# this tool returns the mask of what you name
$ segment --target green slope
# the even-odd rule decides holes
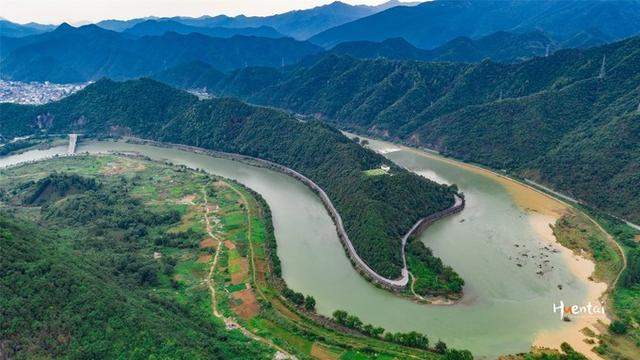
[[[640,172],[638,168],[640,141],[638,126],[640,95],[640,36],[616,43],[585,50],[561,50],[546,58],[537,58],[517,64],[502,64],[486,61],[477,64],[433,63],[416,61],[360,60],[348,57],[327,56],[310,65],[289,69],[270,86],[235,94],[256,103],[280,107],[318,116],[340,127],[433,148],[462,159],[509,171],[542,182],[583,201],[636,222],[640,221]],[[223,80],[218,86],[219,92],[224,94],[227,82]],[[604,58],[604,76],[599,78]],[[234,79],[243,78],[236,73]]]
[[[333,128],[316,121],[302,122],[283,112],[248,105],[232,99],[218,99],[199,101],[196,97],[151,80],[145,79],[120,83],[104,80],[58,102],[36,107],[0,104],[0,134],[9,137],[46,130],[52,133],[75,131],[93,134],[132,134],[140,137],[248,155],[270,160],[297,170],[313,180],[326,191],[342,217],[346,229],[360,256],[375,270],[386,277],[399,277],[402,264],[400,239],[419,218],[450,207],[453,203],[452,188],[439,185],[394,165],[383,157],[358,145]],[[364,171],[380,167],[383,163],[391,166],[391,175],[367,176]]]

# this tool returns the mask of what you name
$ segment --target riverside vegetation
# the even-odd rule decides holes
[[[401,251],[401,238],[420,218],[448,208],[454,203],[455,186],[439,185],[399,167],[383,157],[358,145],[333,128],[316,121],[302,122],[281,111],[251,106],[232,99],[215,99],[202,101],[187,93],[148,79],[120,83],[102,80],[61,101],[40,106],[0,105],[0,132],[7,137],[44,132],[58,133],[81,132],[91,134],[132,135],[149,139],[182,144],[257,157],[287,166],[307,176],[324,189],[342,217],[346,230],[358,253],[370,267],[385,277],[398,278],[403,265]],[[379,176],[368,176],[363,172],[383,165],[390,166],[390,174]]]
[[[16,358],[79,356],[145,358],[152,354],[175,358],[272,358],[274,350],[271,344],[301,358],[314,357],[352,359],[424,358],[428,359],[467,360],[472,358],[470,352],[450,349],[442,341],[431,346],[426,336],[418,333],[386,334],[382,327],[360,326],[352,315],[349,323],[338,321],[334,324],[314,313],[315,300],[287,288],[280,277],[269,208],[258,194],[231,181],[178,167],[153,162],[140,158],[109,155],[88,156],[80,155],[43,161],[2,170],[1,182],[0,239],[2,243],[2,308],[7,321],[0,327],[3,351]],[[225,320],[227,327],[215,315],[218,310],[263,340],[254,342]],[[216,296],[212,298],[206,285],[207,278],[213,281]],[[213,238],[206,230],[204,216],[208,217],[213,229]],[[140,324],[144,324],[145,331],[140,334]]]

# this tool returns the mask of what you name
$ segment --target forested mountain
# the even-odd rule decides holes
[[[0,18],[0,35],[7,37],[21,37],[43,33],[55,29],[55,26],[51,25],[45,25],[34,23],[29,23],[24,25],[11,22],[7,20]]]
[[[363,59],[374,59],[380,57],[403,60],[443,61],[464,62],[478,62],[488,58],[498,62],[515,62],[538,56],[544,56],[555,51],[558,45],[542,33],[536,31],[522,34],[500,31],[475,40],[465,37],[459,37],[448,42],[443,45],[431,50],[424,50],[415,47],[403,39],[399,38],[388,39],[381,42],[357,41],[340,43],[330,50],[329,53],[340,55],[347,55]]]
[[[331,127],[316,121],[302,122],[283,112],[267,108],[251,106],[232,99],[216,99],[200,101],[194,96],[149,79],[119,83],[108,80],[101,80],[60,101],[40,106],[24,106],[12,104],[0,104],[0,135],[9,138],[45,130],[54,133],[77,131],[90,134],[130,134],[145,138],[190,145],[253,156],[273,161],[295,169],[312,179],[326,191],[341,215],[348,233],[358,253],[372,268],[387,277],[399,277],[402,266],[401,238],[419,218],[450,207],[453,203],[452,188],[434,183],[420,176],[398,167],[382,156],[360,146]],[[370,176],[363,171],[378,168],[383,164],[391,166],[391,175]]]
[[[236,35],[275,38],[285,37],[273,28],[268,26],[236,28],[220,27],[203,27],[187,25],[181,23],[173,20],[148,20],[137,24],[130,28],[124,31],[124,33],[139,36],[159,36],[169,32],[173,32],[181,34],[199,33],[205,35],[213,37],[228,38]]]
[[[290,11],[285,13],[268,16],[248,16],[242,15],[231,17],[225,15],[211,16],[204,16],[196,18],[189,17],[153,18],[147,18],[127,20],[108,20],[102,21],[96,24],[103,28],[116,31],[123,31],[149,19],[170,20],[191,26],[204,27],[215,27],[236,28],[259,27],[268,26],[287,36],[297,39],[304,40],[322,31],[378,12],[401,4],[406,5],[413,5],[409,3],[401,3],[396,0],[392,0],[376,6],[358,5],[352,5],[336,1],[332,3],[308,9]]]
[[[400,36],[419,48],[431,49],[460,36],[478,38],[501,30],[523,32],[540,29],[556,41],[561,42],[575,37],[586,32],[597,32],[608,42],[635,35],[640,32],[640,0],[614,0],[610,1],[592,0],[466,0],[435,0],[412,7],[397,7],[329,29],[312,37],[310,41],[329,48],[341,42],[358,40],[379,41]]]
[[[122,79],[149,75],[190,61],[201,61],[207,63],[221,71],[226,71],[247,66],[279,66],[296,62],[305,56],[316,53],[322,49],[307,42],[301,42],[288,38],[270,39],[272,38],[235,36],[231,38],[214,38],[199,34],[184,35],[170,32],[160,36],[149,36],[138,38],[132,35],[114,32],[91,25],[75,28],[64,23],[53,32],[16,39],[10,44],[14,49],[2,54],[0,65],[0,75],[5,79],[26,81],[79,82],[107,77]]]
[[[359,60],[349,57],[327,56],[310,66],[286,70],[272,85],[253,89],[237,85],[243,71],[259,72],[259,69],[242,69],[218,84],[218,93],[224,93],[227,83],[234,82],[234,88],[246,91],[233,93],[254,103],[286,108],[299,113],[313,114],[336,124],[340,127],[410,142],[417,145],[432,147],[459,158],[510,171],[544,183],[600,208],[637,222],[640,218],[640,104],[640,36],[605,46],[581,50],[561,50],[548,57],[541,57],[515,64],[503,64],[485,61],[478,64],[432,63],[415,61]]]

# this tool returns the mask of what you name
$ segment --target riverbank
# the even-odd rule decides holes
[[[585,256],[577,255],[571,250],[561,245],[554,235],[551,227],[564,215],[571,211],[577,211],[569,204],[529,185],[521,183],[509,177],[479,166],[462,162],[447,158],[435,153],[397,144],[392,145],[379,152],[388,153],[396,151],[407,151],[417,155],[444,162],[491,178],[502,185],[513,199],[517,206],[527,213],[531,227],[542,241],[558,250],[569,270],[586,285],[587,293],[584,302],[605,306],[609,285],[603,282],[596,282],[592,280],[596,265],[593,260]],[[532,343],[534,347],[559,349],[562,342],[567,342],[575,349],[591,359],[602,359],[592,351],[595,335],[600,334],[601,324],[607,324],[611,321],[606,314],[595,314],[593,315],[573,317],[570,322],[562,322],[562,326],[556,329],[540,331],[536,334]]]
[[[180,144],[168,143],[126,136],[125,141],[133,143],[163,147],[168,147],[190,152],[203,154],[244,163],[253,166],[264,168],[282,173],[301,182],[315,193],[320,199],[335,225],[338,237],[348,257],[356,271],[375,285],[400,294],[409,285],[409,273],[406,260],[406,241],[411,236],[418,236],[430,225],[443,218],[462,211],[465,205],[464,197],[454,194],[454,203],[449,208],[422,218],[417,221],[401,240],[401,252],[403,260],[402,276],[397,279],[389,279],[379,274],[368,266],[366,262],[358,255],[343,225],[342,218],[328,196],[323,189],[310,179],[296,171],[285,166],[266,160],[243,155],[217,151]],[[450,304],[449,300],[444,297],[436,297],[428,303],[441,304]],[[424,298],[416,298],[416,300],[424,300]]]

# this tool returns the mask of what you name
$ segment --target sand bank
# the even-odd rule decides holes
[[[449,163],[476,173],[490,177],[505,187],[518,206],[528,212],[530,225],[543,241],[558,248],[569,270],[587,285],[587,295],[583,303],[602,304],[601,300],[607,289],[607,283],[597,283],[589,279],[595,270],[595,263],[591,260],[575,254],[569,249],[559,244],[556,239],[550,226],[554,224],[563,214],[570,210],[570,206],[563,202],[541,191],[530,186],[516,181],[508,177],[478,166],[457,161],[443,157],[439,155],[403,146],[403,150],[414,152],[422,156]],[[562,322],[562,326],[557,329],[544,331],[535,335],[533,346],[558,349],[563,342],[567,342],[575,349],[591,359],[602,359],[591,350],[595,345],[585,342],[589,337],[582,332],[585,327],[598,334],[598,321],[607,324],[611,322],[606,315],[600,314],[573,316],[570,322]]]
[[[562,342],[567,342],[575,349],[591,359],[602,359],[596,354],[590,350],[596,345],[585,342],[588,338],[595,339],[584,334],[582,330],[586,327],[596,334],[600,333],[597,326],[599,321],[608,324],[610,320],[605,314],[598,314],[571,316],[571,322],[563,322],[559,329],[543,331],[536,335],[533,346],[548,348],[559,348]],[[607,289],[607,284],[603,282],[595,282],[588,279],[596,268],[594,262],[583,257],[575,254],[569,249],[562,246],[558,247],[564,260],[571,272],[587,284],[587,294],[583,304],[590,303],[605,306],[600,300]],[[539,235],[541,239],[552,245],[558,244],[549,225],[556,223],[556,219],[547,215],[532,213],[529,217],[532,226]]]

